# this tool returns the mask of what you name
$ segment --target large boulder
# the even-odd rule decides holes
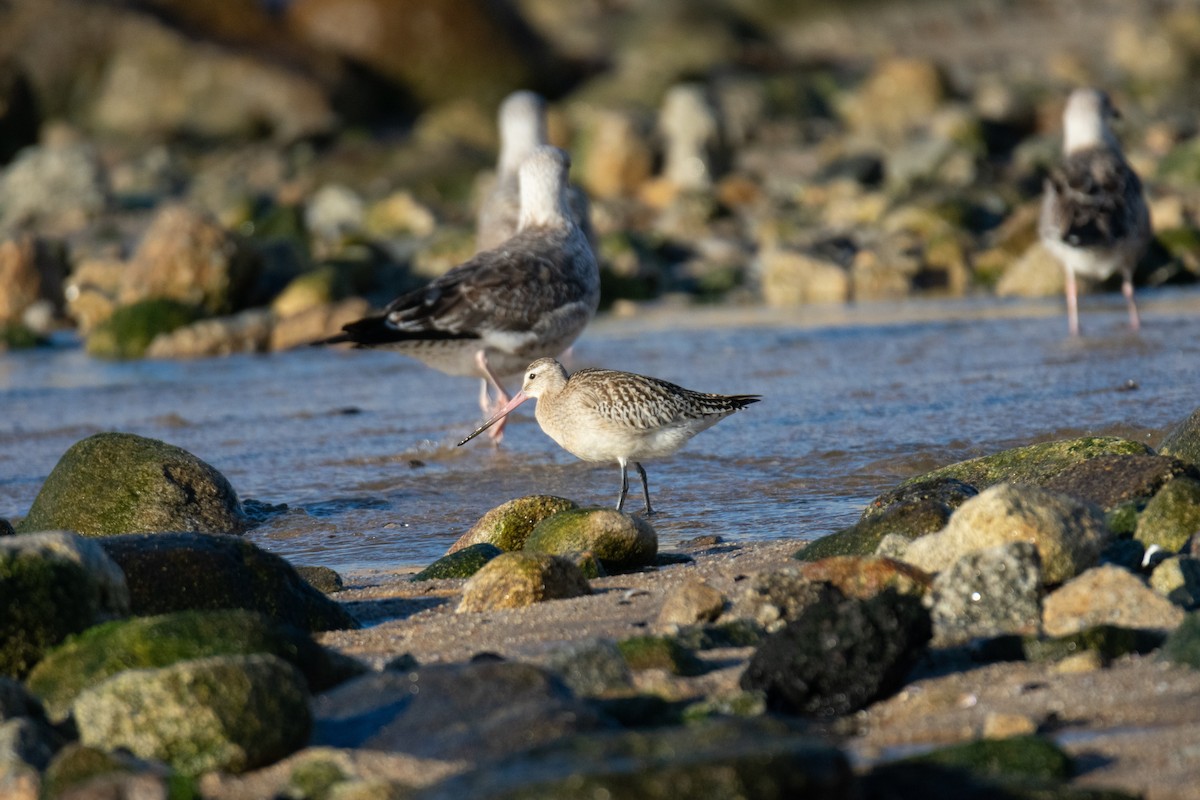
[[[157,533],[107,537],[102,542],[104,549],[126,574],[130,594],[132,614],[151,615],[190,610],[243,609],[258,611],[278,621],[311,631],[357,628],[359,624],[343,607],[314,588],[285,560],[237,536],[189,533]]]
[[[96,543],[62,532],[45,532],[27,535],[0,537],[0,675],[22,677],[54,646],[70,635],[82,631],[99,622],[129,613],[130,602],[124,574]]]
[[[71,709],[83,744],[108,749],[124,748],[141,757],[162,760],[186,775],[216,770],[238,773],[271,763],[304,746],[311,724],[308,689],[304,677],[296,667],[273,655],[221,656],[180,662],[166,668],[124,671],[81,693]]]
[[[188,531],[215,533],[242,533],[248,524],[235,491],[218,471],[183,448],[129,433],[99,433],[74,444],[60,459],[41,488],[27,517],[17,526],[20,532],[67,529],[89,537],[143,532]]]
[[[539,522],[530,534],[524,546],[525,551],[565,555],[581,552],[592,552],[609,573],[654,565],[657,554],[657,535],[651,525],[643,518],[606,508],[589,508],[564,511],[553,515]]]

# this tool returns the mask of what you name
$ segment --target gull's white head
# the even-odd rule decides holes
[[[1063,116],[1064,132],[1064,152],[1068,154],[1091,147],[1105,146],[1119,151],[1119,144],[1109,125],[1109,121],[1118,116],[1107,94],[1100,90],[1089,88],[1081,88],[1073,91],[1069,97],[1065,107]]]
[[[510,94],[501,104],[499,112],[499,129],[501,145],[499,163],[500,175],[514,174],[532,149],[546,143],[548,138],[545,118],[546,104],[541,96],[531,91],[522,90]]]
[[[531,152],[520,165],[519,173],[520,205],[518,231],[533,226],[553,226],[566,224],[570,219],[566,198],[567,178],[571,160],[565,151],[550,145],[540,145]]]

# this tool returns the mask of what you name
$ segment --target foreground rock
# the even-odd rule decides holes
[[[302,674],[294,666],[272,655],[222,656],[181,662],[166,668],[124,671],[92,688],[85,690],[71,707],[83,744],[108,749],[124,748],[138,756],[161,760],[188,775],[214,770],[240,772],[273,762],[304,745],[311,723],[307,685]]]
[[[0,537],[0,674],[21,678],[54,646],[71,634],[80,632],[99,622],[129,613],[130,599],[124,574],[97,544],[68,533],[47,532],[17,536]]]
[[[521,550],[534,527],[544,519],[559,512],[577,508],[577,504],[567,499],[548,495],[532,495],[511,500],[489,511],[450,547],[448,555],[470,546],[486,543],[505,551]]]
[[[524,607],[538,602],[575,597],[590,593],[590,587],[580,568],[568,559],[543,553],[516,552],[500,554],[488,562],[465,584],[458,612],[471,612]]]
[[[161,533],[106,537],[103,541],[103,548],[127,575],[132,613],[139,615],[154,615],[187,610],[243,609],[260,612],[278,621],[310,632],[360,627],[358,622],[341,606],[314,588],[284,559],[261,549],[240,537],[190,533]]]
[[[573,553],[592,552],[606,570],[612,572],[626,571],[653,564],[657,553],[657,536],[651,525],[642,518],[607,508],[590,508],[564,511],[548,517],[536,525],[525,544],[526,551],[567,555]]]
[[[160,441],[126,433],[100,433],[77,442],[60,459],[38,493],[27,517],[18,525],[18,532],[65,529],[89,536],[165,531],[192,531],[210,533],[242,533],[248,524],[235,491],[217,470],[185,450]]]

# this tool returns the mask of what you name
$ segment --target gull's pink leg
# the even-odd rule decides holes
[[[1076,279],[1073,270],[1065,268],[1065,290],[1068,315],[1069,333],[1072,336],[1079,336],[1079,328],[1077,302],[1077,292]]]
[[[489,416],[504,407],[511,399],[498,378],[491,369],[483,350],[478,350],[475,356],[476,365],[485,376],[480,401],[484,414]],[[503,430],[507,421],[506,417],[501,419],[487,432],[494,444],[498,445],[503,437]],[[494,401],[489,398],[488,393],[489,383],[496,391],[496,397]]]
[[[1130,326],[1131,330],[1137,332],[1140,328],[1140,320],[1134,297],[1134,290],[1132,282],[1132,277],[1128,272],[1123,275],[1122,292],[1126,300],[1129,312]]]

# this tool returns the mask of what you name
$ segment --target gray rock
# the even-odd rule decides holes
[[[615,642],[601,639],[567,644],[551,652],[542,663],[548,669],[556,673],[575,694],[587,697],[604,695],[609,693],[626,691],[632,688],[632,675],[627,661]]]
[[[1149,578],[1151,588],[1174,603],[1187,610],[1193,610],[1200,607],[1200,559],[1189,556],[1172,556],[1161,561],[1153,569]]]
[[[663,177],[677,188],[685,190],[703,190],[711,186],[717,174],[716,156],[720,141],[719,120],[703,84],[685,83],[671,87],[664,98],[658,121],[659,130],[665,141]]]
[[[976,638],[987,638],[1008,634],[1034,635],[1040,629],[1041,615],[1040,599],[1042,582],[1039,557],[1035,546],[1027,542],[1016,542],[969,554],[961,558],[934,579],[931,597],[931,613],[935,645],[960,645]]]
[[[1164,438],[1159,447],[1160,454],[1177,458],[1200,468],[1200,408],[1197,408],[1189,417],[1171,429]]]
[[[1119,567],[1106,565],[1088,570],[1049,594],[1043,599],[1043,628],[1048,636],[1061,636],[1075,633],[1099,625],[1114,625],[1122,627],[1168,631],[1174,629],[1184,618],[1184,610],[1152,590],[1137,576]]]
[[[1043,484],[1043,488],[1071,496],[1109,511],[1127,503],[1146,500],[1154,496],[1164,484],[1181,475],[1200,477],[1200,472],[1180,460],[1159,455],[1112,455],[1098,456],[1069,467]]]
[[[1098,509],[1068,497],[1033,487],[1003,483],[991,487],[965,503],[954,513],[945,529],[913,541],[904,552],[904,560],[930,572],[942,571],[966,554],[1012,542],[1023,541],[1035,543],[1041,558],[1043,580],[1049,584],[1059,583],[1076,575],[1096,562],[1110,535]]]
[[[165,668],[124,671],[79,695],[72,709],[83,744],[108,749],[125,748],[139,757],[161,760],[187,775],[216,770],[238,773],[271,763],[304,746],[311,724],[308,692],[304,677],[294,666],[272,655],[223,656],[186,661]]]
[[[726,616],[734,618],[746,618],[752,620],[769,632],[778,631],[790,621],[798,618],[810,607],[829,602],[841,595],[827,584],[815,582],[803,577],[796,568],[756,573],[748,580],[738,596],[734,598],[732,606]]]
[[[239,537],[192,533],[159,533],[105,537],[103,548],[127,575],[133,614],[148,615],[190,610],[243,609],[261,612],[278,621],[309,631],[316,631],[358,628],[359,624],[343,607],[308,584],[287,561]]]
[[[487,763],[504,761],[525,750],[556,741],[570,734],[602,727],[605,723],[594,710],[574,697],[559,679],[531,665],[498,661],[482,661],[466,664],[428,666],[405,673],[393,671],[364,675],[316,698],[314,705],[315,724],[312,745],[363,748],[441,759],[471,758]]]
[[[0,174],[0,230],[36,225],[39,231],[65,233],[83,228],[90,220],[108,209],[111,201],[108,184],[97,153],[90,145],[65,142],[25,148]]]
[[[719,617],[726,605],[726,600],[723,594],[702,580],[690,579],[678,586],[667,595],[657,620],[658,626],[684,626],[713,621]]]

